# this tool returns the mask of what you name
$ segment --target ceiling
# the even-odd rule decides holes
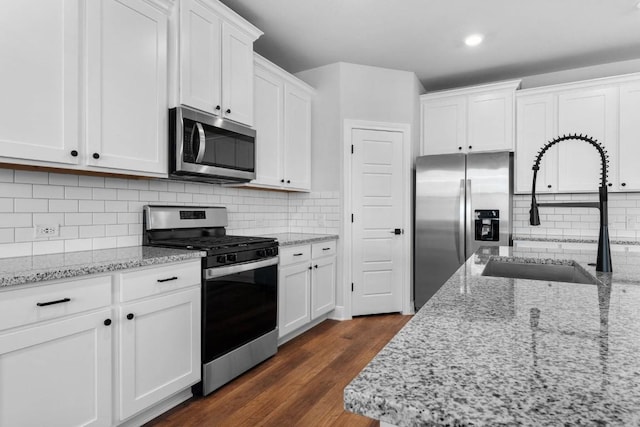
[[[228,6],[262,30],[265,34],[254,43],[257,52],[292,73],[340,61],[415,72],[427,90],[431,90],[525,76],[624,60],[640,58],[640,8],[636,7],[638,0],[324,0],[221,0]],[[462,41],[469,33],[483,33],[486,39],[479,47],[469,48]]]

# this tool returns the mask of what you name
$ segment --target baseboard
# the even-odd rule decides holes
[[[138,427],[146,423],[168,411],[183,402],[191,398],[193,395],[191,391],[191,386],[163,400],[157,404],[137,415],[124,421],[120,424],[116,424],[121,427]]]
[[[316,326],[325,320],[329,318],[326,314],[301,327],[278,339],[278,346],[279,346],[285,343],[307,331]]]
[[[351,316],[347,317],[345,314],[345,307],[343,306],[336,306],[334,310],[330,313],[329,314],[329,319],[342,321],[347,320],[351,320]]]

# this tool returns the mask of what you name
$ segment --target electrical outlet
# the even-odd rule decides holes
[[[34,230],[36,238],[40,238],[55,237],[59,235],[59,224],[45,224],[43,225],[36,225]]]

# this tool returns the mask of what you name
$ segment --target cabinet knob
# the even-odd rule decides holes
[[[310,266],[309,265],[308,270],[312,270],[312,266]]]
[[[130,314],[127,314],[126,318],[129,320],[132,320],[134,318],[134,314],[132,313],[128,313]]]
[[[547,188],[550,188],[548,189],[552,188],[552,186],[550,183],[548,186],[547,184]]]
[[[621,186],[624,186],[622,187],[626,186],[626,184],[624,181],[622,184],[621,182]]]
[[[93,153],[92,157],[95,159],[99,159],[100,157],[99,153]]]
[[[315,267],[313,268],[316,268],[317,270],[318,266],[317,264],[313,266]]]
[[[220,104],[219,106],[218,104],[215,108],[215,110],[219,111],[221,108]]]
[[[288,184],[292,182],[289,180],[286,181]]]
[[[460,146],[459,145],[458,150],[462,150],[462,147]]]
[[[280,182],[283,183],[286,181],[283,179],[282,178]]]
[[[70,154],[72,155],[70,156],[77,157],[78,155],[78,151],[76,150],[71,150]]]
[[[472,149],[472,146],[470,145],[469,144],[468,149]]]
[[[614,185],[611,183],[606,184],[610,187],[611,187]]]
[[[104,320],[104,325],[106,326],[110,326],[112,322],[112,320],[111,319],[108,319]]]
[[[227,114],[230,114],[231,112],[230,108],[229,110],[228,108],[226,111]]]

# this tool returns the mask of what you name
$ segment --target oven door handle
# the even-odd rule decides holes
[[[279,258],[278,256],[271,258],[254,262],[250,262],[222,267],[216,267],[205,269],[203,273],[205,281],[206,280],[229,275],[242,272],[253,270],[278,264]]]

